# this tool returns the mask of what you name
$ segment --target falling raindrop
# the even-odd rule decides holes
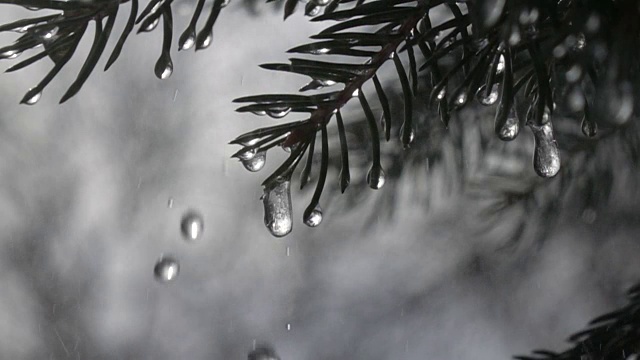
[[[502,127],[498,130],[497,134],[500,140],[507,141],[511,141],[515,139],[519,133],[520,128],[519,123],[515,109],[516,108],[512,108],[509,113],[508,117]]]
[[[278,237],[282,237],[290,233],[292,229],[292,207],[290,191],[290,179],[278,179],[272,184],[265,186],[263,198],[264,212],[264,223],[272,235]]]
[[[280,108],[272,108],[266,111],[267,115],[273,118],[278,119],[282,118],[289,114],[290,110],[291,112],[291,107],[282,107]]]
[[[489,106],[494,104],[497,102],[499,95],[499,87],[496,83],[492,87],[491,91],[487,96],[486,91],[486,85],[481,86],[478,90],[476,94],[477,99],[482,105]]]
[[[367,174],[366,180],[370,188],[376,190],[382,188],[384,185],[386,180],[385,177],[385,173],[381,166],[374,164],[371,168]]]
[[[171,197],[170,197],[167,202],[167,207],[169,208],[173,208],[174,199]]]
[[[248,360],[280,360],[280,358],[272,347],[268,345],[256,345],[254,342],[253,349],[248,355]]]
[[[204,230],[204,221],[202,216],[198,211],[190,210],[184,214],[181,220],[181,226],[180,226],[183,237],[187,240],[191,240],[191,241],[199,239],[202,235]]]
[[[551,122],[547,122],[542,125],[528,124],[533,133],[535,142],[534,155],[533,159],[534,169],[539,176],[547,178],[555,176],[560,171],[560,159],[556,142],[554,138],[553,129]]]
[[[581,126],[581,130],[584,135],[591,138],[596,136],[597,134],[597,123],[590,118],[590,117],[585,114],[585,115],[582,120]]]
[[[35,105],[40,99],[42,95],[42,93],[41,91],[32,95],[27,99],[23,100],[22,104],[23,103],[29,105]],[[32,89],[28,89],[30,90],[26,93],[29,94],[32,90],[33,92],[33,88]]]
[[[309,214],[305,216],[304,220],[304,224],[308,226],[309,227],[317,227],[321,223],[323,219],[323,215],[321,207],[318,205]]]
[[[166,257],[162,256],[156,263],[154,268],[154,272],[155,278],[159,281],[164,282],[168,282],[174,280],[178,276],[180,267],[177,261],[171,257]]]
[[[159,79],[164,80],[170,77],[173,71],[173,64],[170,55],[167,53],[165,53],[160,56],[155,66],[155,74]]]
[[[256,172],[261,170],[264,166],[266,162],[266,151],[262,151],[257,153],[251,158],[246,160],[241,160],[241,161],[245,168],[246,169],[251,172]]]

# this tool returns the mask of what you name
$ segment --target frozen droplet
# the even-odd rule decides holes
[[[384,185],[386,180],[385,177],[385,173],[381,166],[377,165],[373,165],[367,174],[366,180],[370,188],[376,190],[382,188]]]
[[[581,126],[581,130],[584,135],[588,137],[595,137],[597,134],[597,123],[594,121],[589,117],[585,115],[582,120]]]
[[[535,144],[533,161],[534,165],[534,169],[539,176],[547,178],[553,177],[559,172],[561,163],[556,142],[554,138],[553,129],[551,122],[549,122],[542,125],[529,124],[534,136]]]
[[[271,117],[277,119],[283,118],[284,117],[290,113],[291,109],[290,107],[282,107],[280,108],[272,108],[266,111],[266,114]]]
[[[317,227],[321,223],[323,219],[323,215],[321,207],[318,204],[309,214],[305,216],[304,220],[304,224],[310,227]]]
[[[253,346],[253,350],[248,354],[248,360],[280,360],[280,358],[272,347],[268,345],[256,345],[254,342]]]
[[[497,102],[499,95],[499,88],[498,84],[493,84],[491,91],[487,96],[486,91],[486,85],[481,86],[478,90],[476,94],[477,99],[482,105],[489,106],[494,104]]]
[[[272,184],[267,185],[264,190],[263,200],[264,210],[264,221],[265,225],[273,236],[282,237],[290,233],[292,229],[292,207],[290,191],[290,179],[278,179]]]
[[[42,93],[41,91],[32,95],[27,99],[23,100],[23,103],[29,105],[35,105],[40,99],[42,95]],[[34,89],[31,89],[28,91],[28,95],[32,90]]]
[[[511,141],[515,139],[519,133],[520,128],[519,121],[514,107],[510,111],[508,116],[503,126],[499,130],[497,134],[500,140],[507,141]]]
[[[410,146],[413,142],[415,138],[415,132],[412,126],[408,131],[410,132],[406,138],[405,131],[405,126],[404,122],[400,129],[400,140],[403,145],[405,149],[409,148]],[[407,141],[404,140],[407,139]]]
[[[164,80],[170,77],[173,71],[173,64],[170,55],[167,53],[165,53],[160,56],[155,66],[155,74],[159,79]]]
[[[145,32],[150,32],[154,30],[157,26],[159,22],[160,17],[156,17],[153,21],[148,24],[143,30]]]
[[[155,278],[159,281],[164,282],[168,282],[174,280],[178,276],[180,267],[177,261],[171,257],[166,257],[162,256],[156,263],[154,268],[154,272]]]
[[[183,237],[187,240],[191,240],[191,241],[199,239],[202,235],[204,231],[204,221],[202,216],[198,211],[190,210],[184,214],[181,220],[181,226],[180,226]]]
[[[261,170],[264,166],[266,162],[266,151],[262,151],[257,153],[251,158],[246,160],[241,160],[241,161],[245,168],[246,169],[251,172],[256,172]]]
[[[257,149],[253,148],[251,148],[247,150],[239,153],[238,155],[237,153],[237,158],[241,160],[241,161],[245,161],[253,159],[257,153]]]

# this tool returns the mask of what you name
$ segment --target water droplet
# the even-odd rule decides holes
[[[255,115],[259,116],[263,116],[267,115],[267,112],[265,110],[257,110],[253,111],[250,111]]]
[[[168,54],[163,54],[158,60],[155,66],[155,74],[159,79],[164,80],[170,77],[173,71],[173,64],[171,58]]]
[[[467,95],[463,88],[460,94],[456,97],[454,106],[459,107],[461,107],[465,105],[467,101]]]
[[[588,32],[593,34],[598,32],[600,28],[601,23],[600,16],[596,13],[592,13],[587,20],[585,24],[585,30]]]
[[[436,98],[438,99],[436,100],[443,100],[445,98],[446,94],[446,89],[444,86],[439,92]]]
[[[174,199],[171,197],[170,197],[167,202],[167,207],[169,208],[173,208]]]
[[[280,360],[280,358],[272,347],[268,345],[256,345],[254,342],[253,347],[254,348],[248,355],[248,360]]]
[[[252,148],[238,154],[237,157],[239,159],[242,161],[245,161],[253,159],[257,153],[257,149],[253,148]]]
[[[190,49],[195,45],[196,39],[196,35],[195,30],[191,29],[187,29],[182,35],[179,41],[179,50],[186,50]]]
[[[514,107],[510,111],[508,116],[503,126],[499,130],[497,134],[499,139],[505,141],[511,141],[515,139],[519,133],[520,128],[519,121]]]
[[[198,211],[190,210],[184,214],[181,220],[181,226],[180,226],[183,237],[187,240],[191,240],[191,241],[199,239],[202,235],[204,231],[204,221],[202,216]]]
[[[291,329],[291,324],[289,323],[287,323],[286,327],[287,331],[290,331]]]
[[[23,100],[23,103],[29,105],[35,105],[40,99],[42,95],[42,93],[41,91],[32,95],[30,98]],[[34,89],[29,89],[28,93],[32,91]]]
[[[594,121],[589,117],[585,115],[582,120],[581,126],[581,130],[584,135],[591,138],[596,136],[597,134],[597,123]]]
[[[304,224],[308,226],[309,227],[317,227],[321,223],[323,219],[323,215],[321,207],[318,205],[315,209],[310,212],[304,219]]]
[[[313,2],[308,2],[305,8],[305,15],[311,17],[316,16],[320,13],[321,9],[322,8]]]
[[[415,132],[413,128],[409,128],[410,133],[408,135],[408,140],[405,144],[404,138],[405,140],[405,125],[404,122],[400,129],[400,140],[403,145],[403,148],[408,149],[413,142],[415,138]]]
[[[494,104],[497,102],[499,95],[499,88],[498,84],[494,84],[490,93],[487,96],[485,89],[486,89],[486,85],[481,86],[478,90],[476,94],[477,99],[482,105],[489,106]]]
[[[520,29],[518,25],[514,23],[512,27],[511,31],[509,35],[508,42],[510,46],[515,46],[519,44],[522,38],[522,36],[520,32]]]
[[[528,124],[533,133],[535,142],[534,155],[533,159],[534,165],[534,169],[539,176],[547,178],[553,177],[559,172],[561,163],[556,142],[554,136],[551,121],[540,126],[533,124]]]
[[[159,22],[160,17],[156,17],[153,21],[148,24],[143,30],[145,32],[150,32],[154,30],[157,26]]]
[[[320,6],[324,6],[328,5],[331,1],[332,0],[314,0],[315,3]]]
[[[565,48],[564,44],[557,44],[559,45],[555,46],[552,52],[552,53],[555,58],[560,59],[564,57],[566,55],[567,51],[566,46]]]
[[[273,118],[278,119],[282,118],[289,114],[292,108],[288,107],[282,107],[280,108],[272,108],[267,111],[266,112],[267,115]]]
[[[540,13],[538,9],[536,8],[523,8],[518,18],[521,25],[530,25],[535,23],[538,19]]]
[[[386,182],[384,170],[379,166],[373,165],[367,174],[366,180],[370,188],[376,190],[382,188]]]
[[[222,8],[223,8],[229,5],[231,0],[223,0],[223,1],[220,6]]]
[[[290,248],[288,245],[286,248],[286,256],[289,257],[290,255]]]
[[[279,179],[273,184],[269,184],[264,190],[263,200],[264,210],[264,223],[272,235],[278,237],[282,237],[290,233],[292,229],[292,207],[290,191],[290,179]]]
[[[21,55],[21,52],[16,50],[8,50],[1,53],[0,54],[0,59],[14,59]]]
[[[578,33],[575,38],[575,42],[573,46],[573,50],[576,51],[580,51],[584,49],[586,45],[586,38],[584,34],[582,33]]]
[[[174,280],[178,276],[179,272],[179,264],[176,260],[171,257],[166,257],[162,256],[155,264],[154,271],[155,278],[159,281],[164,282],[168,282]]]
[[[253,157],[247,160],[241,160],[241,161],[245,168],[246,169],[251,172],[256,172],[261,170],[264,166],[266,162],[266,151],[263,151],[256,153]]]
[[[196,40],[196,48],[197,50],[201,50],[207,48],[211,45],[213,36],[213,34],[211,31],[204,33],[201,32],[197,37]]]
[[[498,63],[496,67],[496,73],[497,75],[501,74],[504,70],[505,66],[505,60],[504,55],[501,54],[499,58]]]

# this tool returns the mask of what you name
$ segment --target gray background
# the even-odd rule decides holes
[[[213,47],[200,53],[173,54],[175,72],[167,81],[156,80],[152,70],[161,46],[161,32],[132,36],[121,58],[107,74],[96,70],[78,96],[61,106],[56,103],[79,69],[84,58],[79,55],[47,89],[37,106],[17,105],[24,92],[39,81],[52,64],[48,61],[0,78],[0,359],[244,359],[255,343],[273,344],[282,360],[341,359],[504,359],[542,347],[560,349],[567,335],[582,328],[590,318],[623,302],[622,291],[640,276],[640,270],[629,260],[639,255],[637,220],[619,217],[616,206],[589,225],[579,217],[563,219],[541,248],[530,244],[500,252],[501,232],[479,232],[473,202],[463,196],[439,193],[438,168],[434,168],[431,191],[439,195],[427,212],[424,204],[412,200],[416,188],[409,182],[400,187],[398,211],[392,222],[380,222],[366,232],[361,229],[378,194],[371,191],[365,202],[352,211],[344,211],[344,200],[334,199],[320,228],[308,229],[300,221],[303,206],[310,194],[294,192],[296,221],[292,235],[280,240],[271,237],[263,226],[260,182],[279,161],[270,153],[267,170],[252,175],[228,157],[237,149],[225,144],[237,135],[275,120],[235,113],[232,98],[253,94],[295,90],[304,81],[294,76],[261,70],[256,64],[286,60],[284,52],[321,28],[297,14],[283,23],[280,14],[262,3],[257,18],[232,3],[216,23]],[[179,218],[189,209],[199,210],[205,218],[205,236],[193,244],[180,239]],[[180,260],[181,272],[176,281],[165,285],[154,280],[153,265],[162,254],[171,254]],[[186,25],[191,7],[176,5],[176,34]],[[0,22],[33,13],[3,4]],[[78,54],[86,54],[92,34],[88,34]],[[3,34],[0,40],[7,44],[14,37]]]

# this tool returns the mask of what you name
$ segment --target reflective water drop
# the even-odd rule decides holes
[[[551,121],[540,126],[533,124],[529,124],[534,136],[535,144],[533,161],[534,165],[534,169],[539,176],[547,178],[553,177],[559,172],[561,163],[556,142],[554,136]]]
[[[404,122],[400,129],[400,140],[403,145],[405,149],[409,148],[410,146],[413,142],[415,138],[415,132],[413,128],[409,128],[410,133],[408,135],[408,140],[409,141],[405,142],[405,125]]]
[[[272,347],[268,345],[257,345],[257,347],[255,343],[253,344],[254,349],[248,354],[248,360],[280,360],[280,358]]]
[[[204,231],[204,221],[202,216],[198,211],[190,210],[184,214],[181,220],[181,232],[184,238],[191,241],[199,239],[202,235]]]
[[[467,100],[467,95],[465,91],[463,89],[462,92],[456,97],[454,106],[459,107],[461,107],[466,104]]]
[[[597,123],[594,121],[589,117],[585,115],[582,120],[581,126],[581,130],[584,135],[588,137],[595,137],[597,134]]]
[[[174,280],[178,276],[179,272],[179,264],[176,260],[171,257],[161,257],[156,263],[154,268],[154,272],[155,278],[159,281],[164,282],[168,282]]]
[[[499,95],[499,88],[498,84],[494,84],[491,91],[487,96],[486,91],[486,85],[481,86],[478,90],[476,94],[476,98],[482,105],[489,106],[494,104],[497,102]]]
[[[499,58],[498,63],[496,69],[496,74],[500,74],[504,71],[505,65],[505,60],[504,55],[501,54]]]
[[[386,181],[385,174],[384,170],[379,166],[373,165],[367,174],[366,178],[367,184],[368,182],[369,187],[375,190],[379,189],[383,187]]]
[[[305,15],[311,17],[316,16],[320,13],[321,9],[322,8],[313,2],[308,2],[305,8]]]
[[[220,6],[222,8],[223,8],[229,5],[230,4],[230,0],[223,0]]]
[[[292,207],[290,191],[290,180],[279,179],[273,184],[269,184],[264,190],[263,200],[264,210],[264,223],[272,235],[278,237],[282,237],[290,233],[292,229]]]
[[[584,34],[582,33],[578,33],[575,38],[575,42],[573,46],[573,50],[575,51],[579,51],[584,49],[586,45],[586,38]]]
[[[444,86],[439,92],[437,96],[436,95],[437,100],[443,100],[445,98],[446,94],[446,89]]]
[[[171,197],[170,197],[167,202],[167,207],[169,208],[173,208],[174,199]]]
[[[186,50],[190,49],[195,45],[196,39],[196,35],[195,30],[191,29],[187,29],[182,35],[180,39],[179,40],[179,50]]]
[[[254,158],[257,153],[257,149],[253,148],[252,148],[238,154],[237,157],[238,159],[243,160],[250,160]]]
[[[159,79],[164,80],[170,77],[173,71],[173,64],[171,58],[168,54],[163,54],[158,60],[155,66],[155,74]]]
[[[42,95],[42,92],[38,92],[34,94],[29,98],[24,100],[23,103],[29,105],[35,105],[40,99]],[[28,93],[32,91],[34,89],[29,89]]]
[[[272,108],[267,111],[266,112],[267,115],[273,118],[278,119],[282,118],[289,114],[292,108],[288,107],[283,107],[281,108]]]
[[[315,209],[310,212],[304,219],[304,224],[310,227],[317,227],[321,223],[323,219],[323,215],[322,210],[318,204]]]
[[[245,168],[246,169],[251,172],[256,172],[261,170],[264,166],[266,162],[266,151],[262,151],[260,152],[255,154],[252,158],[245,160],[241,160],[241,161]]]
[[[255,115],[259,116],[263,116],[267,115],[267,112],[265,110],[257,110],[253,111],[250,111]]]
[[[286,326],[287,331],[290,331],[291,329],[291,324],[289,323],[287,323]]]
[[[563,58],[566,54],[567,52],[567,48],[563,45],[565,44],[557,44],[559,45],[555,46],[552,52],[553,56],[558,59],[559,59]]]
[[[314,0],[315,3],[320,6],[324,6],[328,5],[331,1],[332,0]]]
[[[0,54],[0,59],[14,59],[21,55],[21,52],[16,50],[8,50],[1,53]]]
[[[157,26],[159,22],[160,17],[156,17],[153,21],[148,24],[144,29],[141,29],[145,32],[150,32],[154,30]]]
[[[514,23],[510,32],[508,40],[509,45],[514,46],[518,45],[520,42],[522,38],[522,36],[520,32],[520,29],[518,25]]]
[[[202,32],[197,36],[196,41],[196,50],[201,50],[207,48],[211,45],[213,36],[213,33],[210,31],[206,33]]]
[[[519,121],[514,107],[510,111],[508,116],[503,126],[499,130],[497,134],[499,139],[505,141],[511,141],[515,139],[518,135],[520,130]]]

